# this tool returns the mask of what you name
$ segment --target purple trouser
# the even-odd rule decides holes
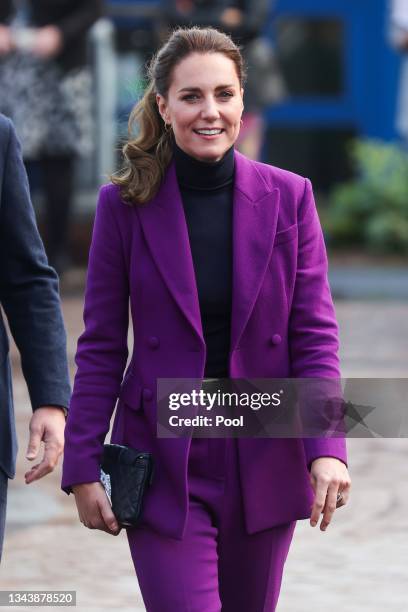
[[[188,476],[189,488],[189,510],[186,533],[182,541],[162,536],[148,529],[142,528],[127,529],[127,533],[137,577],[147,612],[221,612],[274,612],[280,589],[283,569],[295,527],[296,521],[251,535],[247,534],[245,528],[239,477],[238,457],[236,439],[213,439],[193,438],[190,451]]]

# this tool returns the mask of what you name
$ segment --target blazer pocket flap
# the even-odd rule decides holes
[[[296,237],[298,229],[296,224],[294,224],[289,227],[276,233],[275,235],[274,246],[287,242],[291,240]]]
[[[139,381],[134,380],[130,377],[123,382],[120,389],[119,394],[119,400],[134,410],[140,410],[142,407],[142,386]]]

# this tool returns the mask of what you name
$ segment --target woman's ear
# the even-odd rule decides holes
[[[166,111],[166,103],[164,98],[160,94],[156,94],[156,104],[157,102],[159,112],[162,118],[165,123],[167,122]]]

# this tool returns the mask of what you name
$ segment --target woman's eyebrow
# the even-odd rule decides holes
[[[198,87],[185,87],[177,91],[177,93],[179,93],[185,91],[200,91],[202,90]],[[227,88],[231,88],[235,86],[234,84],[223,84],[225,85],[220,85],[215,88],[215,90],[223,89]]]

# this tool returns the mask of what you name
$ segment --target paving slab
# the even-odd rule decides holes
[[[348,505],[336,512],[333,522],[325,533],[303,521],[298,522],[285,570],[278,612],[325,612],[330,608],[351,612],[402,612],[408,609],[407,565],[408,553],[408,439],[353,439],[348,441],[350,471],[352,479],[352,495]],[[20,443],[16,480],[10,482],[7,527],[3,561],[0,571],[0,588],[4,590],[75,590],[77,594],[77,610],[81,612],[112,610],[139,612],[145,610],[132,564],[125,533],[112,537],[102,532],[87,530],[79,522],[73,497],[65,495],[60,489],[60,467],[52,474],[28,487],[24,482],[24,474],[30,463],[23,458],[29,436],[27,428],[30,415],[28,396],[18,364],[16,349],[12,347],[17,425]],[[408,377],[408,303],[404,301],[349,301],[337,300],[336,309],[340,327],[342,371],[344,377]],[[74,371],[73,359],[78,336],[82,330],[82,296],[68,295],[62,302],[67,329],[71,375]]]

